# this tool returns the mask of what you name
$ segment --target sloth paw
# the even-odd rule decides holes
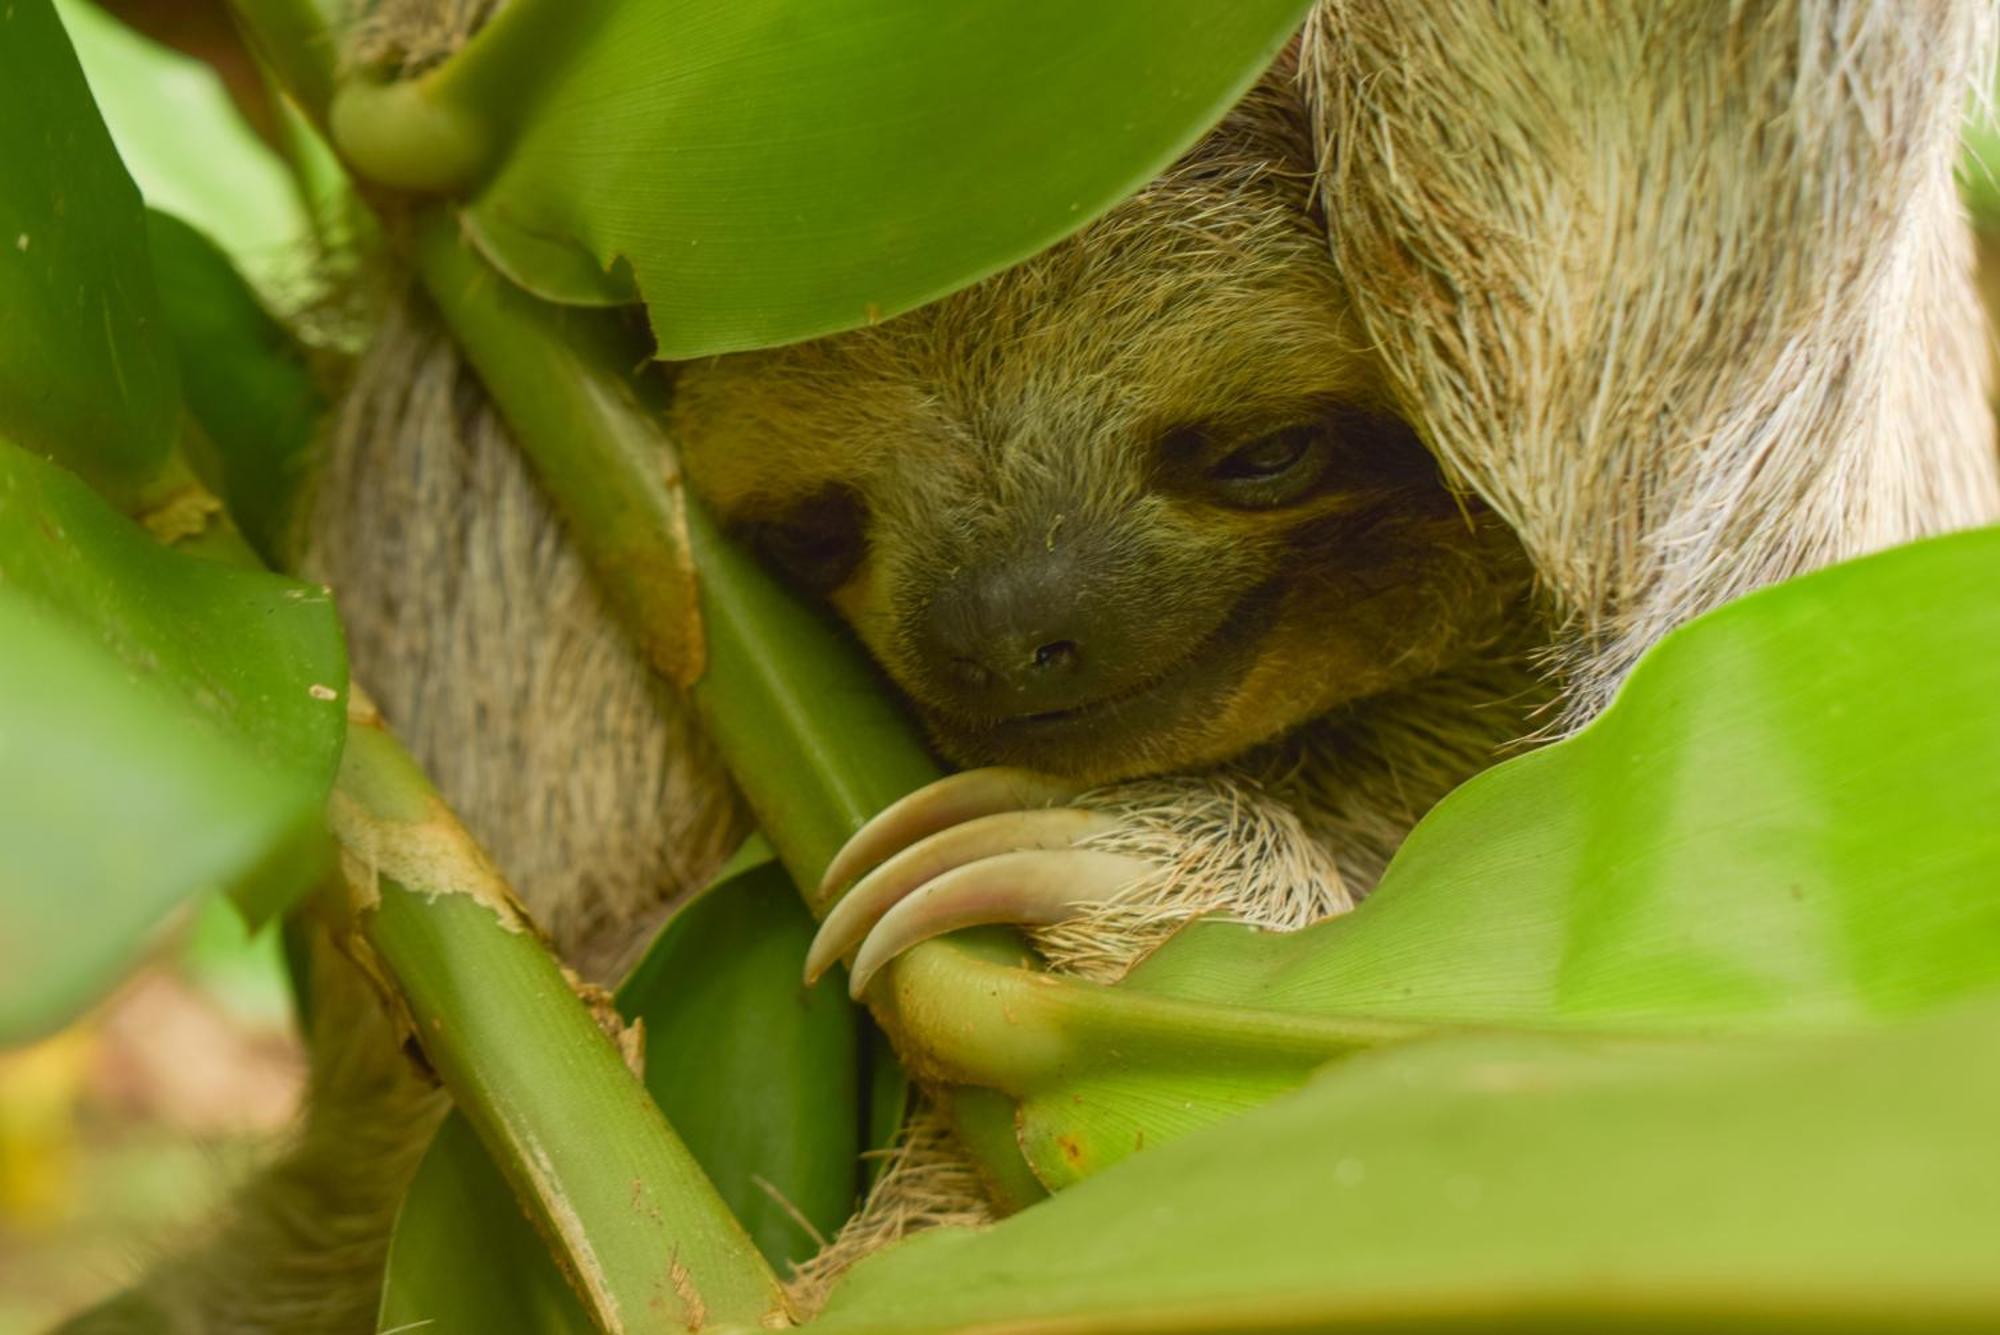
[[[884,810],[852,838],[831,863],[821,886],[822,896],[867,870],[826,916],[807,956],[806,978],[813,982],[836,960],[854,949],[849,991],[858,999],[881,968],[911,946],[960,928],[988,924],[1047,926],[1067,921],[1106,901],[1153,870],[1154,864],[1138,856],[1077,846],[1119,828],[1118,817],[1067,804],[1083,790],[1049,776],[1021,769],[989,768],[959,773],[918,790]]]

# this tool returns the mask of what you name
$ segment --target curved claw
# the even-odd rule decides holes
[[[1046,925],[1064,921],[1086,905],[1107,899],[1150,868],[1146,861],[1120,854],[1086,850],[1065,849],[1010,852],[962,866],[925,883],[892,906],[862,941],[850,973],[850,992],[858,1001],[879,970],[910,946],[965,927],[995,923]]]
[[[989,767],[961,772],[920,788],[885,808],[858,831],[836,855],[828,867],[816,894],[823,901],[834,889],[903,848],[953,826],[997,813],[1060,806],[1084,791],[1082,787],[1035,771],[1008,767]]]
[[[820,926],[808,952],[805,977],[809,986],[836,960],[858,944],[882,915],[922,885],[955,869],[1013,852],[1066,849],[1086,836],[1113,827],[1111,818],[1088,810],[1060,807],[1033,811],[1007,811],[970,820],[917,841],[880,864],[837,902]]]

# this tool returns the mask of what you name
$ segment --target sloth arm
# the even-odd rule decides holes
[[[1314,115],[1323,206],[1334,256],[1403,411],[1459,483],[1477,493],[1516,530],[1566,625],[1556,652],[1571,726],[1598,712],[1639,655],[1675,624],[1751,589],[1861,552],[2000,517],[1983,316],[1975,295],[1970,235],[1952,183],[1964,98],[1989,71],[1996,17],[1989,1],[1787,0],[1765,5],[1490,4],[1490,0],[1330,0],[1317,6],[1303,36],[1302,77]]]

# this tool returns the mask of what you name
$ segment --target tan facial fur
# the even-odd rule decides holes
[[[1310,154],[1297,101],[1274,79],[1155,185],[1058,248],[954,297],[877,327],[777,351],[724,357],[682,369],[674,422],[694,485],[731,526],[808,573],[924,715],[939,748],[959,763],[1016,763],[1096,780],[1176,770],[1224,759],[1328,710],[1434,672],[1491,631],[1520,586],[1520,561],[1505,530],[1451,497],[1416,438],[1387,414],[1312,212]],[[1290,429],[1309,437],[1317,482],[1283,503],[1257,509],[1219,498],[1205,472],[1236,450]],[[1075,655],[1090,684],[1070,694],[1012,688],[972,662],[1012,664],[1043,641]],[[1015,653],[991,644],[995,616],[1028,636]],[[1019,621],[1042,608],[1051,625]]]

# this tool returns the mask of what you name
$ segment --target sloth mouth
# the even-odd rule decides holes
[[[1253,588],[1192,648],[1144,679],[1110,694],[1066,708],[977,721],[926,710],[930,727],[941,748],[959,763],[1019,765],[1086,780],[1168,770],[1175,762],[1175,737],[1199,733],[1217,712],[1214,707],[1246,674],[1254,662],[1263,634],[1275,620],[1282,592],[1278,580]]]

